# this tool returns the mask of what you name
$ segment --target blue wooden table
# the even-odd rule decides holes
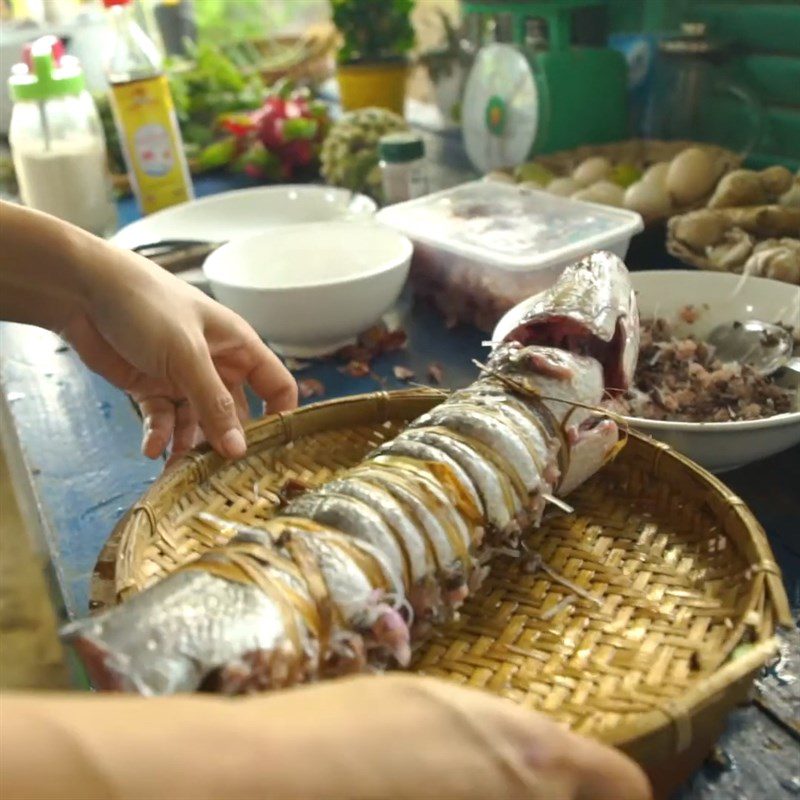
[[[88,371],[57,336],[28,326],[1,324],[0,421],[17,492],[37,543],[49,566],[61,617],[86,614],[90,578],[97,555],[119,517],[159,474],[163,465],[140,456],[141,423],[128,398]],[[724,756],[698,773],[679,795],[683,800],[725,797],[764,800],[800,793],[800,704],[798,674],[800,637],[789,636],[782,666],[761,678],[761,700],[735,712],[720,746]],[[433,312],[404,298],[394,315],[410,336],[407,349],[374,361],[375,378],[352,378],[341,373],[333,362],[317,364],[297,377],[314,377],[324,382],[327,398],[402,386],[392,374],[392,366],[403,363],[424,380],[429,363],[438,362],[444,366],[444,386],[463,387],[476,376],[470,360],[485,356],[482,333],[466,326],[449,331]],[[725,476],[729,486],[748,502],[767,531],[784,574],[794,613],[800,612],[800,447]],[[668,268],[670,264],[660,245],[644,238],[634,243],[628,261],[633,268]],[[466,173],[457,144],[443,139],[437,146],[442,149],[440,183],[455,182]],[[197,195],[232,188],[238,182],[214,176],[197,180]],[[120,220],[130,222],[136,213],[131,200],[120,203]]]

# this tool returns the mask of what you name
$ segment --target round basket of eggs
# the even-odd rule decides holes
[[[489,173],[488,178],[512,182],[580,200],[627,208],[641,214],[647,227],[665,223],[671,216],[704,206],[721,178],[742,163],[738,155],[721,147],[680,141],[637,140],[601,145],[593,145],[541,156],[512,170]]]
[[[518,184],[585,201],[627,208],[640,214],[648,228],[666,225],[666,245],[670,254],[695,267],[761,276],[800,285],[800,172],[794,174],[784,166],[775,165],[759,171],[740,168],[742,157],[719,146],[682,141],[631,140],[604,145],[594,145],[541,156],[512,170],[492,172],[486,178]]]

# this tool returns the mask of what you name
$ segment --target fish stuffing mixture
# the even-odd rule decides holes
[[[257,530],[203,514],[203,524],[237,533],[227,544],[210,551],[114,609],[67,626],[61,634],[77,650],[96,688],[154,695],[202,689],[232,694],[271,689],[367,670],[409,665],[413,649],[437,626],[448,620],[486,577],[494,554],[517,546],[522,531],[539,523],[546,507],[593,475],[618,449],[619,429],[600,407],[608,390],[627,390],[635,367],[639,327],[635,299],[624,264],[611,253],[595,253],[567,269],[556,286],[519,311],[517,326],[493,350],[480,378],[410,424],[402,433],[327,484],[293,497]]]
[[[764,418],[793,410],[793,393],[775,384],[771,378],[758,375],[751,367],[736,362],[724,363],[715,357],[713,346],[692,336],[678,337],[667,319],[642,319],[639,358],[633,386],[620,400],[623,413],[648,419],[696,422],[718,422]]]

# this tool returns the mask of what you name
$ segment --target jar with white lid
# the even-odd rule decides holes
[[[387,206],[424,196],[429,192],[424,155],[424,143],[420,135],[410,132],[398,132],[385,135],[379,140],[379,153],[383,195],[383,201]]]
[[[48,35],[36,41],[30,49],[30,64],[15,64],[9,81],[11,97],[14,101],[9,133],[9,141],[22,202],[27,206],[60,218],[100,236],[110,235],[116,227],[117,218],[108,168],[105,138],[97,109],[85,86],[84,76],[76,59],[62,54],[64,49],[58,39]]]

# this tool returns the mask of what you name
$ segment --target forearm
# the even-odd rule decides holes
[[[257,773],[273,756],[250,714],[236,714],[240,702],[213,697],[144,698],[116,696],[42,694],[38,695],[5,695],[0,702],[2,708],[0,795],[5,800],[102,800],[112,797],[121,800],[173,800],[217,798],[248,800],[262,795],[252,787],[260,782]]]
[[[525,768],[506,752],[489,719],[486,735],[470,729],[458,708],[446,700],[433,701],[423,681],[385,677],[306,687],[252,698],[223,698],[210,695],[156,698],[104,695],[54,695],[3,697],[0,794],[3,800],[98,800],[112,797],[118,800],[253,800],[266,797],[312,800],[344,800],[367,797],[377,800],[417,800],[421,785],[426,786],[425,796],[475,800],[492,796],[541,798],[557,796],[555,791],[538,794],[524,789],[528,779]],[[408,737],[412,730],[423,744],[411,746]],[[383,691],[384,684],[397,687],[391,694]],[[546,778],[536,784],[549,787]]]
[[[111,248],[103,241],[80,229],[49,216],[14,204],[0,202],[0,319],[36,325],[60,332],[74,316],[85,311],[92,285],[94,272],[103,267],[102,262]]]
[[[247,698],[224,698],[211,695],[149,698],[117,695],[4,695],[0,701],[2,769],[0,773],[0,796],[5,800],[182,800],[246,800],[299,797],[309,800],[345,800],[360,782],[359,774],[371,772],[371,766],[356,759],[354,769],[347,744],[331,738],[336,720],[325,714],[326,706],[314,704],[318,689],[269,695],[255,702]],[[411,800],[407,792],[397,792],[397,800]],[[369,795],[383,800],[389,795],[380,792]]]

